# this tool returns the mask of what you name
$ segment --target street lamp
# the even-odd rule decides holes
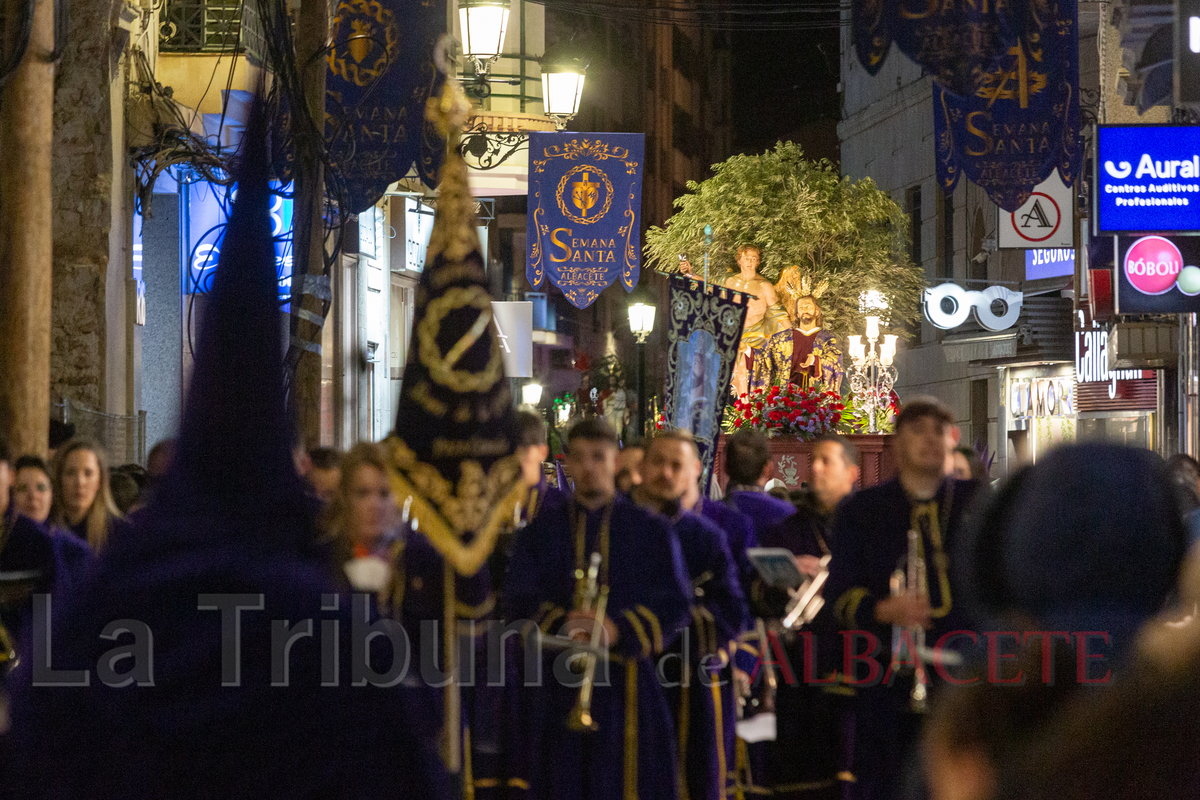
[[[629,306],[628,310],[631,333],[636,337],[638,356],[636,379],[636,388],[638,401],[637,410],[637,429],[639,437],[645,434],[645,408],[646,404],[645,389],[645,341],[653,329],[656,307],[643,302],[638,302]]]
[[[459,0],[459,17],[464,55],[474,63],[475,77],[473,81],[466,84],[464,88],[468,94],[481,100],[492,94],[487,80],[491,67],[502,52],[510,11],[510,0]]]
[[[880,317],[869,314],[866,318],[866,337],[868,341],[864,344],[862,334],[848,337],[851,361],[850,376],[851,391],[860,399],[861,405],[868,417],[868,433],[878,433],[876,414],[890,405],[890,397],[897,375],[893,362],[896,351],[897,336],[888,334],[883,336],[880,344]]]
[[[540,402],[543,391],[542,385],[535,382],[526,383],[522,388],[522,400],[523,404],[533,407],[537,407]]]
[[[545,114],[554,120],[557,131],[565,129],[567,123],[578,113],[588,64],[579,58],[548,54],[543,56],[541,67],[542,91],[544,110]]]

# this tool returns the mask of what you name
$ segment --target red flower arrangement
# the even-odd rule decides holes
[[[807,440],[838,431],[845,407],[839,394],[835,392],[804,389],[794,384],[785,387],[775,386],[743,394],[727,407],[725,427],[728,432],[746,428],[758,429],[774,436],[794,436]]]

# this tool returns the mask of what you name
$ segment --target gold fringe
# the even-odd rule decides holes
[[[638,715],[637,662],[632,660],[626,667],[625,747],[624,758],[624,800],[638,800]]]
[[[452,529],[443,516],[394,464],[389,471],[390,484],[394,495],[401,504],[411,497],[410,519],[416,522],[416,529],[425,536],[448,564],[462,577],[472,577],[485,565],[494,548],[500,532],[505,523],[511,520],[525,493],[523,485],[517,483],[494,505],[470,544],[464,544],[458,533]]]
[[[714,706],[716,737],[716,743],[718,762],[718,775],[724,777],[727,773],[727,758],[725,750],[725,743],[723,725],[723,709],[719,686],[715,680],[710,685]],[[719,783],[718,788],[720,800],[724,800],[727,796],[725,782],[723,778]]]

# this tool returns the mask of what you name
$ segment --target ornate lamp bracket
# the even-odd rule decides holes
[[[520,151],[528,148],[529,136],[524,132],[497,132],[489,130],[485,122],[478,122],[463,131],[459,152],[470,169],[485,171],[499,167]]]

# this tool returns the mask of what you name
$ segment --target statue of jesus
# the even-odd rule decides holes
[[[739,272],[728,278],[723,285],[727,288],[751,295],[738,354],[731,381],[731,390],[735,398],[750,389],[750,379],[761,350],[771,337],[790,328],[790,321],[787,313],[780,304],[774,285],[759,274],[760,252],[757,246],[746,244],[738,247],[737,260]]]
[[[822,312],[814,297],[810,295],[796,297],[794,308],[794,329],[774,334],[766,344],[752,374],[751,388],[757,389],[772,385],[785,386],[790,383],[808,389],[822,388],[829,391],[839,392],[844,373],[841,349],[835,336],[825,329]]]

